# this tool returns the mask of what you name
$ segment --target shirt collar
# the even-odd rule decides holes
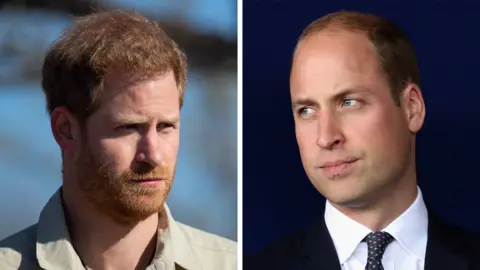
[[[49,200],[41,212],[37,227],[36,255],[40,266],[45,269],[60,270],[66,269],[79,270],[84,270],[83,265],[72,244],[66,224],[60,188]],[[174,263],[184,269],[189,270],[200,269],[199,263],[190,243],[179,225],[174,219],[166,203],[164,207],[168,225],[166,229],[158,229],[158,236],[157,247],[154,259],[153,264],[158,264],[161,260]]]
[[[417,187],[417,197],[410,207],[383,230],[391,234],[406,251],[423,261],[425,257],[428,233],[428,220],[427,209],[423,200],[422,194],[419,187]],[[353,253],[359,244],[368,233],[372,232],[370,229],[348,217],[332,206],[327,200],[325,208],[325,222],[332,239],[341,264],[345,263]]]
[[[417,198],[410,207],[389,225],[384,230],[392,235],[405,250],[422,261],[425,260],[428,232],[428,212],[420,188],[417,187]]]
[[[371,232],[368,228],[350,218],[342,213],[332,206],[330,202],[327,200],[325,208],[325,219],[326,225],[334,244],[339,260],[340,264],[344,264],[353,253],[358,245],[367,234]]]
[[[49,200],[41,212],[37,226],[36,256],[39,264],[43,269],[56,270],[67,269],[78,270],[83,269],[82,263],[79,257],[76,253],[71,241],[65,219],[60,190],[58,190]]]
[[[162,258],[165,260],[173,260],[175,264],[187,270],[192,270],[201,268],[192,247],[192,245],[184,233],[181,227],[174,219],[166,202],[164,207],[168,222],[168,226],[165,230],[159,229],[158,234],[158,239],[162,241],[157,241],[157,247],[155,259]],[[159,245],[163,245],[164,249],[163,250]]]

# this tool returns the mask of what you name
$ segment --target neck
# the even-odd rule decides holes
[[[155,214],[146,219],[135,224],[128,225],[118,224],[108,217],[96,210],[92,204],[75,189],[71,189],[64,185],[62,189],[62,197],[64,204],[70,236],[72,243],[87,269],[101,269],[105,270],[114,269],[145,269],[150,263],[156,248],[159,215]]]
[[[416,181],[415,170],[412,170],[400,181],[396,185],[387,187],[379,193],[382,194],[359,206],[355,207],[342,206],[332,203],[333,206],[345,215],[373,231],[380,231],[387,227],[392,222],[410,207],[416,199],[418,191]]]

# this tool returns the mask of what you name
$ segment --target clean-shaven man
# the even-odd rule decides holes
[[[310,24],[303,32],[295,49],[290,78],[291,98],[295,124],[296,136],[304,168],[308,177],[317,190],[327,199],[323,218],[304,231],[271,245],[267,249],[246,261],[245,269],[311,270],[316,269],[357,270],[366,269],[405,270],[480,269],[479,239],[476,234],[448,225],[427,208],[417,183],[415,160],[415,148],[416,134],[421,128],[424,122],[426,110],[420,87],[419,69],[413,48],[404,33],[396,26],[384,18],[366,13],[342,11],[326,15]]]

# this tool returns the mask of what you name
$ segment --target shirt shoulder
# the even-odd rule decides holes
[[[177,222],[179,229],[184,233],[185,237],[201,262],[205,269],[237,269],[237,244],[235,241],[216,235],[198,229],[182,223]]]
[[[37,225],[35,224],[20,231],[0,241],[0,269],[5,270],[22,270],[33,269],[31,270],[39,269],[36,258],[36,241]]]

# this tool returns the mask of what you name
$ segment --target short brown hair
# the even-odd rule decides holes
[[[314,21],[304,29],[300,37],[299,42],[311,35],[325,30],[330,31],[341,31],[343,30],[364,33],[373,44],[376,50],[381,68],[386,75],[391,89],[392,95],[396,103],[399,104],[399,97],[406,83],[413,83],[420,86],[420,77],[417,59],[412,45],[403,31],[393,23],[386,19],[373,14],[351,11],[338,11],[340,12],[331,13]]]
[[[149,20],[136,12],[129,12],[117,10],[99,12],[77,18],[74,22],[73,27],[65,31],[61,37],[52,45],[45,58],[42,71],[42,85],[46,98],[48,111],[50,115],[56,107],[65,106],[78,117],[82,125],[92,113],[100,107],[106,74],[116,71],[121,71],[133,79],[149,79],[173,71],[179,91],[180,108],[183,104],[183,98],[186,87],[187,65],[185,56],[174,41],[162,30],[158,24]]]

